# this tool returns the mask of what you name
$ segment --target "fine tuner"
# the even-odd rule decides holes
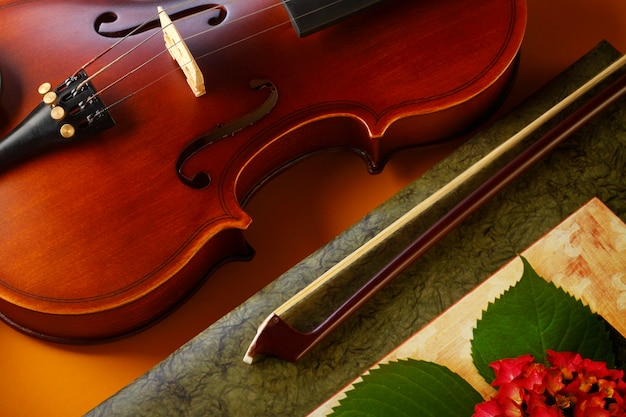
[[[56,92],[52,91],[52,85],[46,82],[40,85],[38,91],[43,97],[42,102],[51,107],[50,115],[53,120],[59,122],[65,119],[66,113],[65,109],[61,106],[57,106],[58,98]],[[75,133],[75,127],[67,123],[60,126],[59,132],[63,138],[69,139],[73,137]]]

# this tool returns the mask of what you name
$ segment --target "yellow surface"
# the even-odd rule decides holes
[[[258,253],[252,262],[227,265],[218,270],[196,295],[172,315],[146,331],[120,341],[94,346],[69,346],[46,343],[21,334],[0,323],[0,416],[13,417],[62,417],[80,416],[159,362],[177,348],[294,264],[331,239],[411,181],[457,146],[460,141],[447,143],[435,149],[403,152],[392,159],[382,174],[373,177],[368,174],[362,161],[349,153],[332,153],[319,155],[304,161],[272,181],[251,200],[247,209],[255,221],[246,236]],[[540,87],[605,38],[622,52],[626,52],[626,1],[619,0],[528,0],[529,15],[527,34],[522,50],[522,62],[517,82],[505,108],[511,106]]]

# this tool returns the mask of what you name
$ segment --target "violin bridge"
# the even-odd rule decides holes
[[[185,74],[187,81],[195,96],[198,97],[206,94],[203,75],[195,60],[177,29],[174,25],[170,18],[161,6],[158,6],[158,12],[160,21],[164,36],[166,46],[171,56],[178,64]]]

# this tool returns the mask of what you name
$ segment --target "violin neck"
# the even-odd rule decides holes
[[[287,10],[295,30],[300,37],[304,37],[330,26],[348,17],[369,7],[382,2],[384,0],[282,0],[284,6]]]

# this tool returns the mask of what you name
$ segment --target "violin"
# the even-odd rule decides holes
[[[526,20],[526,3],[522,0],[421,1],[379,0],[229,0],[221,4],[201,1],[97,0],[86,2],[75,0],[0,0],[0,166],[0,316],[9,324],[36,337],[63,342],[95,342],[128,335],[166,315],[198,287],[212,270],[228,260],[249,258],[253,255],[243,233],[252,221],[244,209],[246,201],[270,178],[310,154],[339,148],[360,154],[371,174],[380,171],[394,152],[451,138],[475,126],[499,104],[513,80]]]

